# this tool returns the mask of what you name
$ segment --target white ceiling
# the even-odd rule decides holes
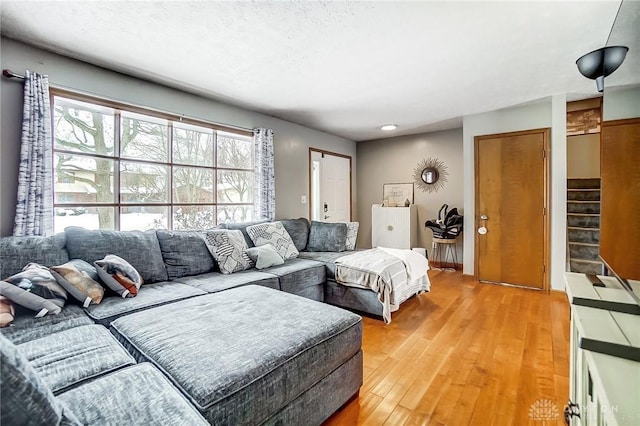
[[[234,2],[189,1],[155,2],[137,1],[1,1],[1,31],[3,35],[111,69],[245,107],[358,141],[462,126],[462,116],[524,103],[565,92],[574,98],[596,95],[595,83],[580,76],[574,61],[583,54],[605,45],[620,1],[588,2],[359,2],[305,1]],[[623,66],[615,74],[616,85],[640,84],[640,42],[631,49]],[[637,2],[634,15],[621,30],[638,39]],[[397,123],[397,131],[382,133],[378,127],[386,123]]]

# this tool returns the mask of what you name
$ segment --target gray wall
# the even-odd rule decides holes
[[[357,177],[359,184],[357,219],[360,223],[358,247],[371,247],[371,204],[382,203],[383,183],[413,183],[413,171],[421,160],[435,157],[444,162],[449,172],[445,186],[436,193],[426,193],[414,186],[414,201],[418,208],[418,246],[428,248],[430,253],[432,232],[423,226],[425,221],[436,218],[439,209],[444,202],[452,208],[457,207],[462,214],[464,194],[463,187],[463,148],[462,129],[398,137],[357,143],[358,164]],[[458,260],[462,261],[462,244],[460,241]]]
[[[23,44],[10,39],[2,38],[0,53],[1,69],[8,68],[20,75],[27,69],[49,75],[51,85],[123,102],[178,114],[222,124],[246,128],[267,127],[275,131],[276,212],[277,218],[294,217],[308,217],[308,204],[301,204],[301,195],[308,195],[308,148],[313,147],[352,156],[354,171],[356,166],[356,146],[354,142],[266,115],[121,74]],[[15,209],[22,111],[22,83],[2,77],[0,85],[0,104],[2,108],[0,126],[0,236],[11,235]],[[355,203],[357,197],[355,173],[352,185],[354,218],[357,214]],[[188,80],[189,70],[185,70],[184,79]]]

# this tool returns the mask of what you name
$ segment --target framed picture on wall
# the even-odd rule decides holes
[[[410,204],[414,203],[414,183],[390,183],[388,184],[383,184],[383,205],[389,207],[402,207],[406,205],[407,199]]]

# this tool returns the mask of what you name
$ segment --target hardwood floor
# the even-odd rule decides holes
[[[364,317],[363,322],[364,382],[359,395],[326,421],[325,425],[504,425],[563,425],[562,410],[569,393],[569,306],[564,293],[554,292],[550,294],[540,291],[480,283],[457,272],[429,271],[433,292],[415,297],[403,304],[399,312],[393,314],[393,322],[387,326],[380,320]],[[529,417],[532,404],[542,404],[544,399],[554,403],[543,410],[546,419]]]

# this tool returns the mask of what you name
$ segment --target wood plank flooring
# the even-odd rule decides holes
[[[563,425],[562,410],[569,393],[569,305],[563,292],[547,292],[480,283],[457,272],[429,271],[433,292],[415,297],[403,304],[399,312],[393,313],[392,324],[386,325],[380,320],[364,317],[363,324],[364,382],[358,397],[352,400],[326,421],[325,425],[518,425]],[[557,409],[557,418],[549,420],[555,413],[552,405],[545,421],[530,417],[530,407],[540,400],[551,400]]]

